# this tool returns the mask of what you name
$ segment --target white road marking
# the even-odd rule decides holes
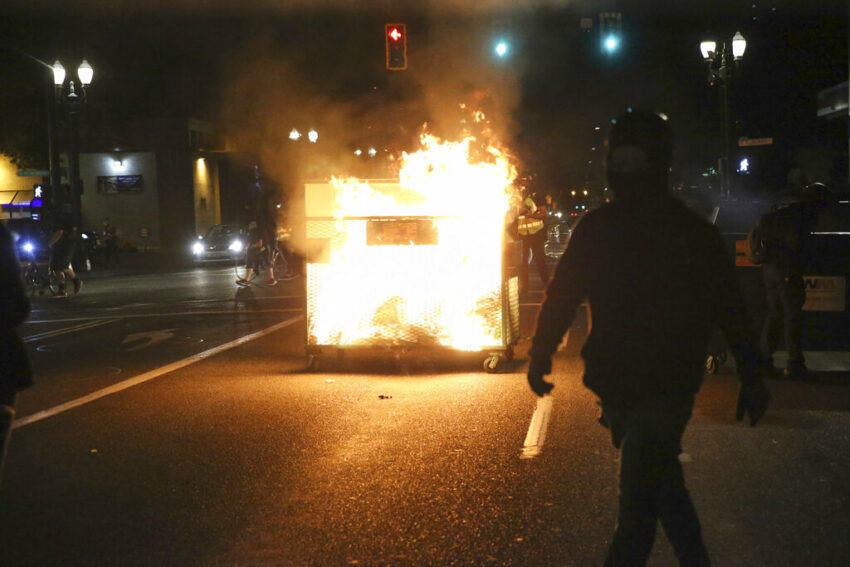
[[[134,351],[149,347],[163,341],[173,338],[177,328],[172,328],[153,331],[149,331],[137,333],[133,333],[126,336],[122,342],[123,345],[141,340],[144,341],[135,346],[125,349],[128,351]]]
[[[281,313],[304,312],[304,307],[297,308],[269,309],[250,310],[252,309],[238,310],[195,311],[187,312],[165,312],[134,314],[123,314],[110,320],[126,319],[131,318],[145,318],[175,316],[196,315],[248,314],[263,313]],[[90,321],[103,319],[103,316],[90,316],[88,317],[83,317],[42,320],[28,320],[24,324],[49,323],[57,323],[79,321]]]
[[[289,326],[303,319],[303,316],[297,316],[245,336],[167,365],[120,382],[87,395],[19,419],[15,420],[12,425],[12,429],[17,429],[67,411],[104,397],[127,389],[220,353]]]
[[[181,305],[207,303],[230,303],[236,301],[242,301],[241,299],[233,298],[227,298],[225,299],[199,299],[178,301],[177,304]],[[305,295],[282,295],[278,296],[262,296],[253,298],[252,301],[269,301],[291,299],[304,299]]]
[[[529,459],[533,458],[541,453],[545,440],[547,430],[552,409],[552,395],[547,395],[537,399],[537,405],[531,420],[529,427],[523,446],[520,458],[525,459]]]
[[[50,322],[76,321],[83,320],[87,320],[88,322],[70,327],[48,331],[22,338],[24,342],[33,342],[39,340],[86,329],[92,328],[113,322],[118,320],[118,318],[107,318],[97,317],[99,318],[79,319],[70,319],[51,321]]]

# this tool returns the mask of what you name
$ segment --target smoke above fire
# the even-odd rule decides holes
[[[467,24],[431,25],[426,38],[415,38],[419,43],[409,51],[407,71],[389,72],[380,66],[357,60],[365,56],[383,56],[383,47],[351,56],[358,69],[372,69],[370,77],[358,77],[355,72],[324,76],[323,69],[307,59],[311,56],[285,45],[272,35],[257,36],[226,62],[230,79],[223,89],[217,117],[228,132],[234,149],[258,154],[263,173],[283,192],[281,199],[292,210],[298,210],[300,190],[306,180],[335,177],[396,178],[402,152],[417,151],[423,131],[452,142],[472,135],[481,149],[475,158],[488,159],[485,148],[495,146],[511,154],[510,141],[514,134],[512,115],[520,99],[517,76],[522,70],[494,61],[484,65],[475,45],[481,36],[471,36]],[[306,139],[310,129],[319,135],[315,144]],[[302,135],[295,141],[293,130]]]

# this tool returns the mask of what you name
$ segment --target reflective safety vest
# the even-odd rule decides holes
[[[518,217],[518,231],[521,236],[532,235],[536,233],[544,228],[544,222],[543,220],[524,215]],[[528,210],[533,214],[537,212],[538,208],[531,197],[525,199],[524,203]]]

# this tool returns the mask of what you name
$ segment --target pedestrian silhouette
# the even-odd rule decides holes
[[[822,210],[828,207],[830,197],[825,185],[814,183],[805,187],[793,201],[762,216],[752,234],[759,240],[762,280],[764,285],[767,309],[760,340],[761,355],[771,361],[782,335],[789,356],[783,373],[791,380],[811,381],[812,377],[806,366],[802,348],[803,328],[803,307],[806,297],[804,281],[804,260],[812,254],[812,232]]]
[[[32,385],[32,374],[27,353],[24,345],[17,333],[17,328],[26,318],[31,308],[22,283],[19,264],[14,249],[14,244],[11,236],[4,226],[0,223],[0,475],[9,441],[11,424],[14,418],[17,392]]]
[[[667,177],[672,158],[672,131],[666,119],[651,112],[634,110],[618,117],[610,133],[606,169],[613,201],[584,216],[577,227],[549,285],[539,315],[530,355],[528,380],[532,390],[541,397],[555,386],[543,378],[551,372],[551,359],[582,301],[588,300],[592,315],[592,328],[581,352],[585,363],[584,384],[599,397],[603,411],[601,422],[610,429],[613,443],[620,453],[618,521],[605,566],[644,566],[652,548],[659,520],[682,565],[709,565],[709,557],[702,538],[699,520],[685,485],[680,461],[681,441],[703,378],[708,342],[715,325],[719,325],[736,360],[741,383],[736,416],[740,421],[747,413],[753,426],[766,412],[769,395],[762,380],[766,364],[758,355],[754,331],[750,329],[731,259],[717,230],[667,193]]]

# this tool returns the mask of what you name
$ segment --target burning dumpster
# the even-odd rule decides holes
[[[502,361],[511,359],[519,330],[518,278],[508,276],[503,261],[504,222],[509,206],[515,169],[500,155],[479,164],[469,160],[469,141],[449,143],[425,136],[422,151],[404,156],[398,180],[337,179],[305,184],[305,221],[308,256],[306,265],[307,339],[308,366],[314,370],[323,351],[370,347],[426,347],[483,352],[485,370],[496,371]]]

